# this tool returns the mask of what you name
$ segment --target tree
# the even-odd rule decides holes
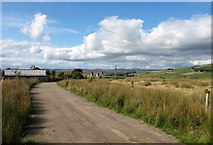
[[[74,79],[83,79],[84,78],[82,74],[84,72],[80,69],[74,69],[71,74],[71,77]]]
[[[50,75],[50,70],[48,68],[46,71],[46,75],[50,76],[48,75]]]
[[[2,72],[2,77],[4,77],[4,69]]]
[[[78,72],[83,73],[82,69],[74,69],[74,71]]]
[[[68,79],[72,77],[71,74],[67,73],[64,74],[64,79]]]
[[[59,80],[60,79],[64,79],[64,72],[60,72],[58,75]]]
[[[56,76],[55,71],[56,70],[51,70],[50,73],[50,77],[53,82],[55,79],[55,74]]]
[[[51,70],[50,74],[51,76],[55,76],[55,70]]]

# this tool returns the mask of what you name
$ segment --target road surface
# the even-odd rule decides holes
[[[84,98],[77,96],[70,92],[60,87],[55,83],[42,83],[37,85],[31,90],[32,102],[34,110],[31,115],[31,119],[32,123],[29,127],[29,131],[26,131],[25,138],[26,139],[34,140],[41,143],[138,143],[176,143],[179,141],[175,137],[166,134],[158,129],[155,128],[148,125],[142,121],[134,119],[130,117],[121,115],[109,109],[98,106],[91,102],[89,102]]]

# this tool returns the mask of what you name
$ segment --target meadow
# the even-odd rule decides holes
[[[2,82],[2,142],[5,143],[20,143],[21,141],[21,135],[24,128],[27,123],[29,115],[31,109],[30,90],[31,86],[32,86],[38,83],[38,79],[15,79],[13,80],[5,80]]]
[[[182,143],[206,143],[210,142],[212,132],[211,127],[212,127],[210,106],[206,111],[205,106],[205,94],[204,90],[207,89],[211,90],[211,80],[208,78],[200,78],[196,79],[188,78],[157,78],[144,78],[140,76],[123,79],[85,79],[79,80],[77,79],[65,80],[58,82],[58,85],[76,94],[86,98],[91,101],[101,106],[109,108],[122,114],[130,116],[137,119],[140,119],[151,125],[161,129],[167,133],[171,134],[178,138]]]
[[[211,64],[207,64],[209,65],[204,65],[192,67],[176,69],[168,70],[151,71],[141,72],[143,73],[138,73],[137,76],[139,76],[143,78],[189,78],[193,79],[202,78],[211,78],[212,66]]]

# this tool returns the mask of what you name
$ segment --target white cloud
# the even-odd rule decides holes
[[[137,19],[120,19],[116,16],[106,18],[99,23],[100,27],[99,30],[84,37],[83,43],[74,47],[64,48],[56,47],[52,48],[47,46],[42,48],[43,49],[42,53],[46,59],[60,59],[68,61],[86,61],[91,63],[95,61],[98,64],[104,64],[106,65],[114,63],[114,64],[118,63],[120,66],[127,67],[131,66],[136,67],[149,67],[151,62],[153,63],[152,67],[162,67],[183,65],[180,63],[186,64],[183,59],[193,60],[195,56],[208,55],[210,51],[210,40],[211,20],[209,15],[201,15],[199,16],[194,16],[188,20],[178,20],[173,18],[161,23],[156,27],[151,30],[151,32],[147,33],[142,29],[143,20]]]
[[[157,27],[153,28],[152,27],[151,33],[146,33],[142,39],[142,44],[146,46],[148,48],[152,48],[152,49],[156,48],[161,50],[166,49],[172,52],[179,49],[188,47],[189,49],[194,49],[189,47],[191,45],[210,43],[211,33],[211,19],[209,15],[196,15],[191,17],[191,19],[187,20],[170,19],[164,22],[161,22]]]
[[[2,48],[1,46],[1,48],[2,50],[0,55],[3,57],[10,57],[23,56],[26,51],[31,47],[31,43],[27,41],[18,42],[10,39],[6,39],[8,40],[2,40],[1,43]]]
[[[34,19],[32,21],[30,26],[26,26],[20,30],[26,35],[29,35],[32,39],[36,40],[37,39],[41,36],[44,29],[44,27],[47,23],[47,15],[41,14],[42,13],[38,13],[34,15]]]
[[[141,55],[142,59],[144,55],[154,56],[154,55],[171,57],[176,56],[180,57],[185,53],[187,55],[208,54],[207,52],[210,52],[211,24],[211,20],[209,15],[202,15],[198,16],[194,16],[188,20],[179,20],[173,18],[161,23],[156,27],[152,29],[150,33],[145,33],[142,27],[143,20],[137,19],[120,19],[116,16],[106,18],[99,23],[100,27],[98,31],[89,35],[84,37],[84,43],[80,45],[71,48],[72,51],[70,53],[72,59],[87,59],[96,58],[100,56],[115,55],[119,56],[131,54],[132,55]]]
[[[32,45],[30,49],[30,52],[33,54],[39,53],[40,51],[40,46],[36,45]]]
[[[48,33],[46,33],[43,37],[43,41],[46,42],[50,41],[50,36],[49,38]]]
[[[11,55],[18,56],[19,52],[27,51],[34,54],[38,54],[44,58],[45,62],[49,60],[48,66],[54,64],[63,67],[64,62],[67,62],[66,66],[73,65],[71,66],[79,65],[83,67],[90,66],[94,68],[95,66],[100,67],[108,67],[116,65],[120,67],[129,68],[129,67],[150,68],[180,67],[184,67],[190,65],[195,65],[199,64],[210,63],[208,59],[206,60],[202,59],[206,56],[210,56],[211,50],[210,44],[211,36],[211,19],[209,15],[196,15],[187,20],[183,20],[172,18],[160,23],[156,28],[152,28],[150,32],[143,31],[143,25],[144,21],[140,19],[121,19],[117,16],[107,17],[99,23],[100,27],[97,31],[84,37],[82,44],[72,47],[62,47],[52,46],[45,44],[34,44],[27,42],[14,42],[11,40],[6,40],[4,48],[11,49],[11,53],[7,53],[7,55]],[[49,41],[49,37],[47,33],[43,38],[44,41]],[[24,29],[22,33],[31,32],[28,27]],[[198,56],[202,56],[198,60]]]
[[[211,63],[211,59],[206,59],[208,60],[199,60],[189,61],[191,64],[196,65],[210,64]]]
[[[41,53],[45,59],[56,59],[69,60],[70,58],[69,52],[72,50],[69,48],[59,48],[48,46],[41,46],[42,53],[41,51]]]

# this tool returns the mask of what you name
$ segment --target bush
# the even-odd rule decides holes
[[[60,72],[57,77],[59,79],[64,79],[64,72]]]
[[[151,86],[151,82],[150,81],[146,81],[144,85],[145,86]]]
[[[82,74],[84,72],[80,69],[74,69],[71,74],[71,77],[74,79],[83,79],[84,78]]]

